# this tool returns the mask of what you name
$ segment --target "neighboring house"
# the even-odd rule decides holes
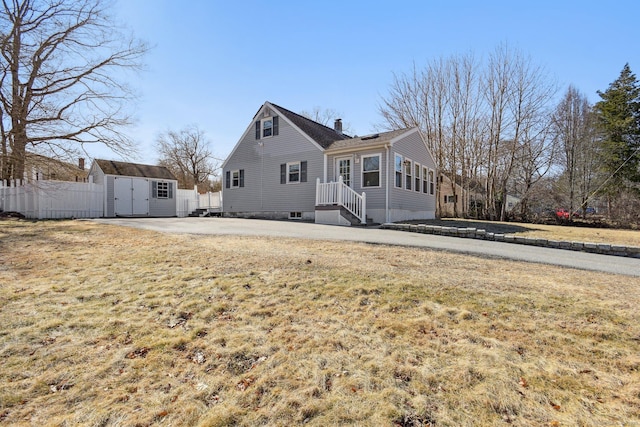
[[[95,183],[104,185],[104,217],[112,217],[121,216],[128,217],[137,216],[170,217],[176,216],[176,203],[177,181],[170,171],[164,167],[107,160],[95,159],[88,173]]]
[[[85,168],[85,162],[84,158],[79,158],[77,164],[71,163],[57,159],[38,154],[27,152],[25,156],[25,178],[30,181],[52,180],[61,181],[82,182],[86,181],[88,172]]]
[[[513,211],[516,206],[520,203],[521,199],[521,198],[515,196],[509,195],[507,195],[506,200],[506,207],[504,211],[509,212]]]
[[[342,133],[341,120],[337,119],[333,129],[266,101],[258,111],[229,156],[223,164],[223,212],[226,216],[313,220],[318,223],[350,225],[372,221],[378,223],[417,219],[435,218],[435,162],[418,128],[399,130],[354,138]]]
[[[444,218],[449,217],[465,217],[469,205],[468,194],[458,182],[455,183],[455,194],[454,191],[454,185],[450,178],[444,174],[439,174],[440,187],[439,216]]]

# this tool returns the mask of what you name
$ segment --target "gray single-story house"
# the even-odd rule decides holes
[[[176,216],[176,203],[177,181],[173,175],[166,167],[108,160],[95,159],[89,171],[89,176],[93,178],[93,182],[104,185],[104,217],[172,217]]]
[[[336,120],[333,129],[266,101],[258,111],[223,165],[223,211],[225,216],[312,220],[318,223],[349,225],[435,218],[436,205],[436,165],[422,134],[417,128],[403,129],[360,137],[352,137],[343,133],[340,119]]]

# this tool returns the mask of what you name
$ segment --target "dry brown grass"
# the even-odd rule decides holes
[[[0,221],[0,423],[15,425],[83,425],[106,426],[187,425],[395,425],[470,426],[474,425],[557,426],[640,425],[640,279],[415,249],[357,244],[261,238],[169,235],[84,222],[31,222]]]

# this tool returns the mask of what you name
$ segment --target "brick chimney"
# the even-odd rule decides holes
[[[85,168],[85,159],[83,158],[79,158],[78,162],[78,166],[80,170],[84,170]]]
[[[334,130],[339,133],[342,134],[342,122],[340,118],[336,119],[335,118],[334,126]]]

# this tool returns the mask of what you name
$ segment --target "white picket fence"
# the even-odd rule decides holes
[[[93,183],[90,176],[90,182],[40,181],[27,182],[21,181],[0,181],[0,211],[11,212],[18,212],[30,219],[94,218],[104,216],[104,190],[103,185]],[[176,193],[176,216],[185,217],[199,208],[219,213],[222,209],[222,192],[199,194],[195,189],[185,190],[178,189]]]
[[[104,199],[103,186],[92,182],[40,181],[27,182],[15,181],[10,182],[0,180],[0,209],[6,212],[18,212],[31,219],[92,218],[103,216],[103,203]]]

